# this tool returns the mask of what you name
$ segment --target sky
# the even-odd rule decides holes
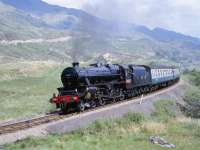
[[[152,29],[156,27],[159,27],[193,36],[200,37],[200,0],[42,0],[52,4],[54,4],[70,8],[76,8],[81,9],[93,15],[103,18],[113,20],[124,21],[129,22],[140,25],[144,25]]]

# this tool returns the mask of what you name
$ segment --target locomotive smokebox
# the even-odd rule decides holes
[[[77,67],[79,67],[79,62],[73,62],[72,65],[74,68]]]

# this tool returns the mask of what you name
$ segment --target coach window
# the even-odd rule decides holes
[[[161,77],[161,71],[159,69],[159,77]]]
[[[155,77],[159,76],[158,75],[158,71],[156,69],[155,71]]]
[[[157,73],[156,71],[157,74],[157,77],[159,77],[159,71],[157,69]]]

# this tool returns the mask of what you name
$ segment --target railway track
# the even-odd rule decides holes
[[[14,123],[6,124],[4,125],[0,125],[0,135],[8,133],[11,133],[17,131],[26,129],[30,128],[43,124],[62,119],[63,116],[61,116],[58,114],[49,114],[51,115],[46,115],[42,117],[35,118],[27,120]]]
[[[29,119],[13,123],[2,124],[2,126],[0,123],[0,135],[8,134],[9,133],[13,133],[18,131],[27,129],[31,128],[44,124],[57,121],[60,120],[76,115],[80,114],[78,113],[77,112],[68,114],[62,115],[58,112],[54,112],[53,114],[48,114],[44,116],[31,119]],[[142,96],[140,94],[139,96],[127,99],[123,101],[119,101],[114,103],[110,102],[112,103],[105,104],[107,105],[96,107],[98,108],[89,109],[83,112],[84,113],[95,110],[98,110],[102,108],[111,106],[112,105],[116,105],[124,102],[124,101],[128,101],[137,99],[138,98]],[[169,88],[174,85],[171,85],[171,86],[160,89],[150,93],[144,94],[144,96],[148,96],[149,95],[154,94],[160,91],[165,90]]]

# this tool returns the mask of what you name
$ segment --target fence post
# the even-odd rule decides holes
[[[143,98],[143,94],[141,95],[140,104],[142,104]]]

